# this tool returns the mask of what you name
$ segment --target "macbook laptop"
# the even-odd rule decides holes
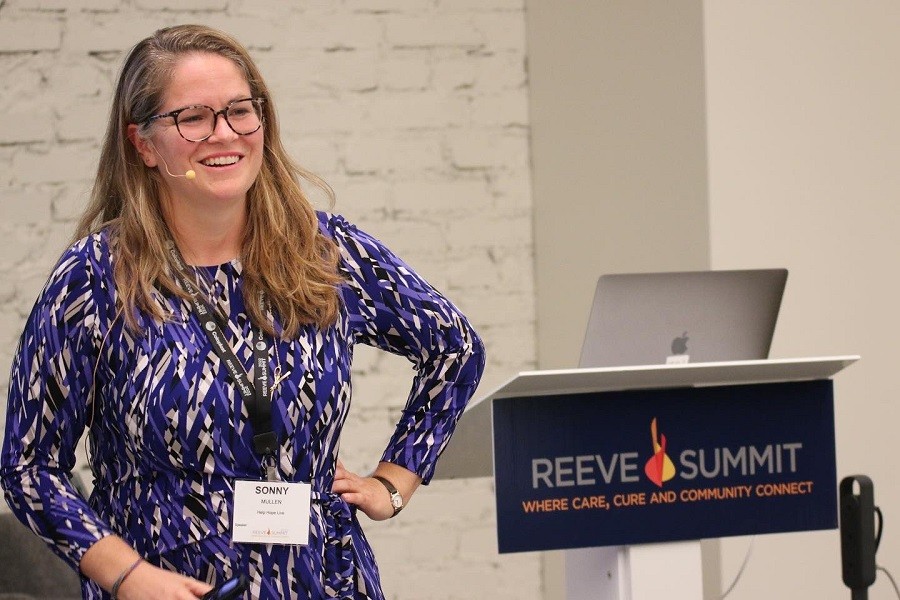
[[[580,368],[766,359],[768,355],[787,277],[787,269],[708,271],[604,275],[599,278],[580,359]]]

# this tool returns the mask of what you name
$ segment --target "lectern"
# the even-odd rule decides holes
[[[702,599],[702,575],[699,540],[727,536],[837,528],[837,503],[832,376],[859,359],[858,355],[834,357],[522,372],[468,408],[436,471],[437,478],[494,476],[499,552],[567,550],[567,599],[617,600]]]

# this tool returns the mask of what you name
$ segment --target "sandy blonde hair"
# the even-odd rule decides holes
[[[294,337],[305,323],[324,327],[336,322],[339,307],[336,245],[319,231],[316,213],[300,185],[301,179],[321,188],[333,202],[333,191],[323,180],[294,164],[282,144],[274,105],[265,82],[246,49],[228,35],[205,26],[183,25],[162,29],[137,44],[128,55],[120,72],[90,202],[79,222],[75,236],[77,240],[103,227],[109,228],[113,250],[115,283],[127,326],[134,330],[140,330],[138,310],[161,320],[167,318],[155,296],[161,288],[185,299],[187,294],[172,279],[165,244],[169,235],[160,204],[163,182],[157,170],[146,167],[127,135],[129,124],[139,124],[139,134],[146,134],[145,121],[160,110],[164,92],[179,58],[188,53],[212,53],[232,60],[246,77],[253,97],[262,97],[264,152],[260,173],[248,193],[248,215],[246,232],[242,241],[243,291],[246,308],[253,323],[271,334],[275,332],[256,300],[263,294],[279,317],[284,337]]]

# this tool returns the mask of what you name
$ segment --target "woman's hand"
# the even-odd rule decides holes
[[[141,562],[120,585],[117,597],[122,600],[147,600],[160,599],[183,600],[195,600],[211,590],[212,586],[198,580],[156,567],[146,562]]]
[[[346,469],[341,461],[338,460],[332,492],[338,494],[348,503],[354,505],[371,519],[377,521],[389,519],[393,516],[394,511],[390,501],[390,495],[384,485],[379,481],[371,477],[363,477]]]
[[[156,567],[142,560],[136,563],[139,557],[135,550],[117,536],[110,535],[94,543],[83,556],[80,565],[81,572],[110,592],[116,580],[124,573],[126,574],[118,589],[117,597],[122,600],[149,600],[153,599],[172,600],[195,600],[213,588],[209,584],[182,575]],[[129,573],[129,567],[136,565]]]

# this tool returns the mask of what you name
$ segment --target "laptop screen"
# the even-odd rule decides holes
[[[767,358],[787,278],[787,269],[760,269],[756,270],[708,271],[603,275],[599,278],[580,359],[581,368],[696,362],[718,362]]]

